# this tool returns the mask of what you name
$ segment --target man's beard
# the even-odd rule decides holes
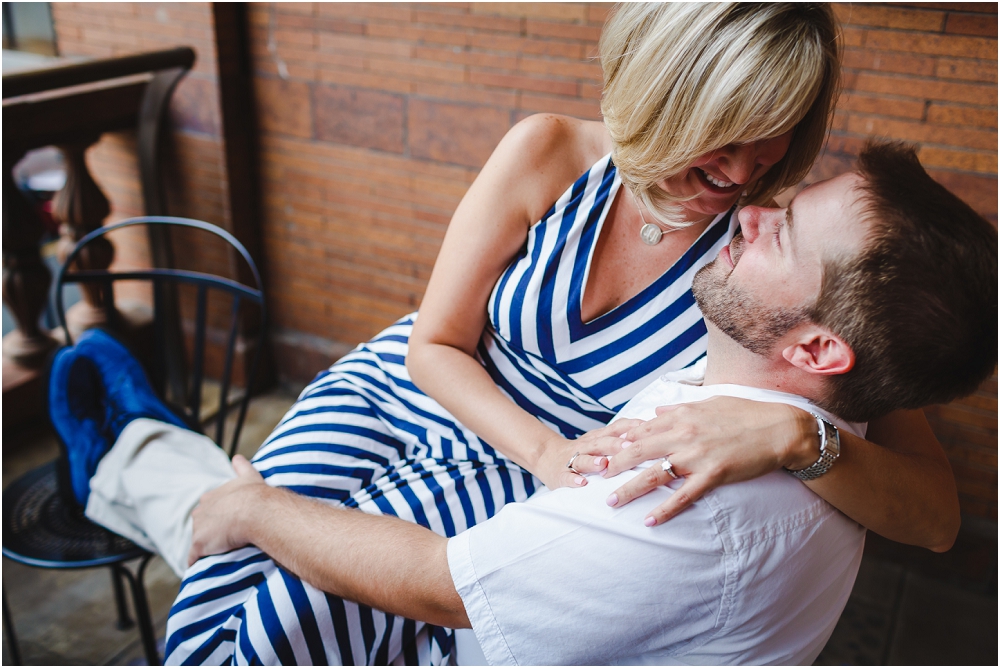
[[[737,285],[729,284],[730,272],[726,271],[725,265],[718,258],[699,270],[693,280],[692,292],[705,319],[711,322],[731,338],[750,351],[762,355],[768,354],[773,348],[775,343],[790,330],[808,317],[808,310],[804,308],[790,309],[768,306]],[[742,254],[744,242],[742,235],[737,235],[729,246],[734,267]]]

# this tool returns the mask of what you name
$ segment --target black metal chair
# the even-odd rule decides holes
[[[212,290],[231,296],[231,320],[225,344],[225,356],[220,386],[219,409],[215,417],[215,440],[222,448],[227,416],[234,355],[244,306],[252,303],[260,312],[253,355],[242,398],[238,402],[238,412],[228,452],[230,458],[235,453],[260,358],[266,315],[263,288],[258,270],[244,246],[224,229],[201,221],[159,216],[134,218],[93,231],[78,242],[57,275],[55,298],[57,315],[68,344],[72,345],[62,300],[62,285],[70,283],[94,283],[103,286],[106,304],[113,304],[111,284],[123,280],[152,281],[154,301],[154,366],[163,366],[168,296],[172,286],[191,285],[197,289],[195,323],[187,397],[179,412],[190,425],[199,426],[204,375],[208,293]],[[145,655],[150,665],[161,663],[144,584],[145,569],[153,555],[130,541],[89,521],[61,478],[57,460],[28,472],[3,490],[3,555],[11,560],[34,567],[53,569],[81,569],[105,566],[110,567],[120,629],[131,627],[123,581],[129,584]],[[187,270],[155,269],[122,272],[70,270],[81,250],[94,239],[115,230],[136,225],[161,225],[176,228],[194,228],[216,235],[230,244],[245,259],[255,283],[255,288],[227,278]],[[166,374],[162,368],[154,368],[153,384],[163,397]],[[5,629],[16,644],[4,596]],[[134,572],[124,564],[139,560]]]

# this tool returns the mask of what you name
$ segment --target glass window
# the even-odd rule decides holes
[[[2,18],[4,61],[9,57],[7,51],[36,54],[46,56],[57,56],[56,41],[49,2],[2,2]]]

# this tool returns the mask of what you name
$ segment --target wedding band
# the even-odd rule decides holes
[[[575,474],[583,475],[583,473],[576,469],[574,465],[576,458],[580,456],[581,452],[578,451],[570,458],[566,465],[568,469],[572,470]]]
[[[663,471],[664,471],[674,479],[677,479],[681,476],[674,472],[672,464],[667,457],[664,457],[661,463],[661,467]]]

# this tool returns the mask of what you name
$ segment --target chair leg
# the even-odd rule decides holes
[[[130,629],[135,625],[129,613],[124,587],[122,580],[127,574],[127,570],[123,568],[120,564],[111,565],[112,582],[118,617],[116,623],[116,627],[120,630],[126,630]]]
[[[155,631],[153,625],[144,583],[145,570],[153,555],[149,554],[141,559],[134,578],[126,569],[133,596],[133,600],[141,638],[148,665],[161,665],[161,660],[158,654]]]
[[[11,619],[11,614],[7,602],[5,588],[2,593],[3,630],[5,631],[7,645],[11,660],[13,665],[22,665],[22,660],[16,635]]]

